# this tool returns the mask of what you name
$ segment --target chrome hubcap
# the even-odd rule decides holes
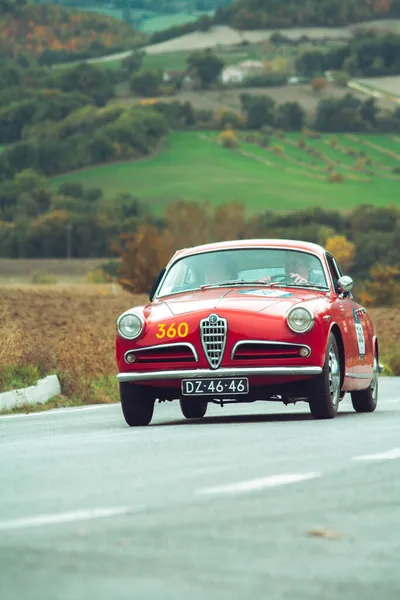
[[[333,346],[330,346],[329,351],[328,373],[329,383],[329,390],[331,398],[332,404],[334,406],[338,405],[340,390],[340,369],[338,359],[334,350]]]
[[[373,378],[370,385],[373,401],[376,402],[377,400],[378,387],[379,367],[376,355],[374,358],[373,373]]]

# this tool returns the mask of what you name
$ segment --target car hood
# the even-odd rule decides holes
[[[296,290],[269,288],[245,287],[247,288],[222,288],[186,293],[160,300],[153,305],[151,311],[153,319],[162,318],[173,315],[181,315],[196,312],[226,310],[246,313],[263,311],[284,313],[292,306],[305,300],[311,300],[322,296],[321,292],[316,292],[312,290]]]

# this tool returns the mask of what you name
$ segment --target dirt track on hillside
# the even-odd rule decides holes
[[[272,34],[279,29],[271,29],[248,31],[238,31],[226,26],[216,26],[211,28],[208,32],[195,32],[170,40],[149,46],[145,49],[148,54],[158,54],[179,51],[199,49],[210,47],[237,45],[244,41],[255,43],[269,39]],[[278,30],[290,39],[297,39],[305,35],[314,39],[346,39],[352,37],[352,31],[358,27],[375,27],[381,29],[385,29],[399,33],[400,31],[400,20],[392,19],[358,23],[340,28],[318,27],[311,27],[284,29]]]

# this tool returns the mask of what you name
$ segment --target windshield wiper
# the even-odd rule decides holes
[[[296,283],[292,282],[294,283],[290,283],[284,284],[286,283],[282,283],[278,284],[284,287],[299,287],[314,288],[324,290],[329,290],[329,287],[322,284],[315,284],[307,282],[301,283]]]
[[[220,287],[234,285],[260,285],[270,287],[274,286],[278,283],[273,281],[273,283],[256,280],[248,280],[240,279],[238,280],[233,280],[220,282],[211,284],[211,283],[200,286],[201,290],[208,288],[216,287]]]

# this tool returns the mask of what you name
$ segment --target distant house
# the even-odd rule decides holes
[[[175,69],[168,69],[164,71],[163,76],[163,81],[166,82],[178,81],[182,81],[186,75],[186,71],[185,70]]]
[[[252,60],[248,60],[246,61],[242,61],[238,66],[243,69],[248,71],[251,70],[262,70],[264,69],[264,65],[262,61]]]
[[[226,67],[222,72],[221,79],[223,83],[239,83],[243,82],[245,78],[245,74],[244,70],[238,67]]]
[[[222,71],[221,79],[223,83],[240,83],[244,81],[248,76],[253,75],[258,72],[258,73],[264,70],[265,67],[262,61],[256,61],[249,60],[239,63],[238,65],[227,67]]]

